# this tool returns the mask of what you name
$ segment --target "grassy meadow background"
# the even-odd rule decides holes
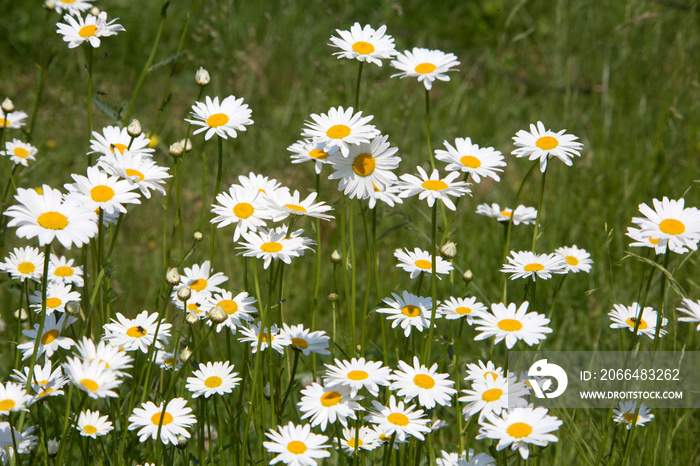
[[[431,93],[431,128],[433,149],[442,148],[442,141],[469,136],[474,143],[504,152],[508,165],[500,183],[485,181],[473,187],[473,197],[462,199],[450,239],[458,244],[452,294],[465,292],[460,272],[471,269],[475,277],[467,290],[487,305],[500,299],[503,232],[495,220],[473,214],[478,204],[495,202],[509,207],[531,162],[511,156],[513,134],[540,119],[550,129],[576,134],[586,146],[572,168],[550,160],[538,252],[574,244],[592,253],[594,272],[572,276],[565,282],[544,348],[548,350],[614,350],[620,348],[630,332],[610,329],[608,314],[613,304],[637,302],[643,266],[631,259],[623,260],[629,239],[623,235],[641,203],[665,196],[678,200],[686,191],[686,206],[700,206],[700,194],[694,184],[699,172],[700,18],[697,1],[590,0],[389,2],[299,1],[172,1],[168,6],[154,63],[130,115],[160,139],[153,161],[172,168],[168,145],[185,137],[190,108],[200,91],[193,79],[197,67],[204,66],[213,78],[204,95],[243,97],[252,110],[253,126],[226,142],[222,189],[251,171],[272,177],[305,194],[314,188],[314,171],[310,164],[292,165],[286,148],[300,138],[301,129],[311,113],[325,113],[331,107],[352,105],[358,63],[333,57],[328,38],[356,21],[376,27],[386,24],[399,52],[417,46],[454,53],[462,63],[449,82],[436,82]],[[19,185],[60,187],[85,170],[89,136],[85,104],[85,44],[71,51],[55,32],[58,14],[44,11],[38,2],[3,2],[0,6],[0,98],[11,97],[17,109],[32,113],[41,76],[39,69],[48,62],[32,143],[39,148],[37,161],[24,171]],[[164,5],[157,1],[106,0],[94,3],[125,27],[126,32],[105,39],[95,53],[93,85],[103,110],[93,106],[93,130],[123,122],[132,92],[153,45]],[[175,266],[180,259],[178,247],[166,264],[162,263],[163,205],[175,200],[155,194],[125,216],[114,256],[115,310],[131,317],[144,308],[153,313],[165,266]],[[383,67],[365,65],[359,107],[398,150],[403,160],[397,173],[414,172],[417,164],[428,168],[423,85],[411,79],[388,78],[394,71],[386,60]],[[636,431],[629,464],[700,464],[700,417],[696,411],[654,410],[655,419]],[[395,209],[383,208],[379,239],[383,296],[373,298],[374,302],[415,285],[395,265],[394,248],[429,248],[429,212],[422,201],[409,199]],[[207,259],[210,212],[216,166],[216,143],[197,135],[184,161],[183,202],[185,249],[191,245],[191,234],[199,229],[206,237],[183,266]],[[596,455],[607,410],[555,412],[565,423],[556,434],[561,441],[546,448],[542,464],[585,464]],[[286,269],[285,314],[288,322],[310,324],[314,254],[308,253]],[[233,227],[218,230],[213,268],[229,276],[226,289],[241,288],[245,278],[232,241]],[[5,275],[0,278],[1,312],[7,326],[0,342],[0,354],[13,354],[15,290]],[[661,349],[700,350],[700,341],[692,324],[682,324],[661,342]],[[331,251],[340,248],[338,222],[322,224],[324,276],[332,276]],[[700,299],[697,256],[691,256],[676,276],[691,299]],[[324,297],[336,290],[331,279],[321,283],[320,327],[330,333],[330,303]],[[319,198],[338,208],[340,193],[324,167]],[[473,330],[465,329],[463,358],[489,358],[485,345],[472,342]],[[524,188],[520,203],[536,207],[540,176],[536,171]],[[511,250],[529,249],[533,227],[515,227]],[[356,221],[358,272],[364,273],[364,243],[359,215]],[[3,232],[3,258],[15,245],[25,245],[9,230]],[[670,331],[676,325],[673,313],[681,298],[670,292],[667,310]],[[509,299],[519,303],[523,298],[521,280],[510,283]],[[557,280],[538,284],[538,297],[551,297]],[[367,349],[367,357],[396,362],[375,346]],[[247,347],[238,343],[230,360],[237,364]],[[659,285],[652,286],[648,305],[657,307]],[[450,292],[450,280],[441,280],[439,297]],[[358,303],[365,294],[362,274],[358,280]],[[4,360],[0,365],[3,381],[11,369]],[[502,358],[502,346],[495,347],[491,359]],[[342,348],[348,336],[341,334],[335,340]],[[203,178],[210,181],[204,197],[201,188]],[[391,332],[398,346],[403,334]],[[371,323],[385,318],[371,314]],[[620,456],[605,458],[613,465]]]

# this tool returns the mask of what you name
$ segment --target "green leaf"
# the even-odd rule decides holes
[[[111,107],[108,104],[96,97],[93,97],[91,100],[100,111],[106,116],[115,124],[120,124],[120,119],[118,113]]]
[[[162,67],[167,65],[175,61],[185,54],[185,52],[180,52],[175,54],[174,54],[150,66],[147,72],[150,73],[155,70]]]
[[[662,272],[666,277],[669,283],[676,293],[683,298],[687,298],[687,294],[683,288],[673,276],[673,274],[660,264],[654,261],[644,257],[638,255],[628,251],[622,260],[624,260],[629,257],[633,258],[639,261],[656,268]]]

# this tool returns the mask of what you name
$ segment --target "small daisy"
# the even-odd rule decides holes
[[[496,181],[500,181],[500,176],[496,173],[504,170],[501,168],[506,166],[503,155],[492,147],[485,148],[481,148],[477,145],[472,143],[470,138],[456,138],[454,148],[448,141],[444,141],[444,145],[447,150],[436,150],[435,155],[437,159],[448,164],[445,170],[452,171],[460,171],[469,174],[477,184],[481,181],[481,177],[485,178],[489,177]]]
[[[272,213],[273,222],[279,222],[284,220],[291,215],[295,215],[312,217],[327,220],[333,219],[333,216],[324,213],[334,209],[323,202],[314,202],[317,196],[317,192],[312,192],[303,201],[299,192],[295,190],[293,194],[289,191],[279,190],[274,193],[270,194],[265,197],[268,207]]]
[[[403,54],[397,53],[395,59],[391,62],[391,66],[401,71],[391,76],[392,78],[397,76],[401,78],[410,77],[417,77],[419,82],[423,82],[427,91],[431,90],[432,84],[436,79],[442,81],[449,81],[450,79],[446,73],[452,71],[456,71],[455,67],[460,64],[455,55],[451,53],[445,53],[439,50],[431,50],[423,48],[414,47],[412,51],[405,50]]]
[[[207,314],[214,307],[221,307],[228,316],[227,320],[221,323],[217,324],[216,331],[218,333],[226,326],[234,333],[237,327],[242,327],[244,322],[250,322],[254,320],[253,315],[258,311],[253,305],[258,301],[254,298],[249,296],[247,292],[240,292],[234,297],[232,293],[224,290],[220,294],[216,294],[205,300],[200,309],[203,314]],[[211,321],[207,319],[207,323],[211,325]]]
[[[100,153],[106,156],[114,155],[118,161],[118,156],[124,156],[129,152],[132,156],[139,155],[146,158],[150,158],[155,150],[149,146],[150,140],[146,135],[142,134],[134,138],[129,135],[127,128],[120,128],[117,126],[107,126],[102,129],[102,134],[93,131],[92,135],[94,139],[90,140],[91,153]]]
[[[109,419],[108,415],[100,416],[100,411],[93,411],[87,410],[80,413],[77,423],[75,427],[79,431],[81,436],[91,437],[91,438],[95,439],[99,436],[107,435],[113,428],[112,423]]]
[[[171,295],[172,300],[181,310],[183,307],[183,302],[177,299],[177,292],[181,286],[186,286],[191,290],[191,295],[188,302],[197,303],[203,303],[203,301],[214,293],[224,291],[218,286],[228,280],[227,276],[220,272],[214,273],[209,261],[207,260],[200,265],[195,263],[191,268],[185,267],[180,279],[180,284],[175,286]]]
[[[74,244],[79,247],[86,243],[97,234],[97,216],[92,209],[73,200],[63,200],[63,194],[58,190],[43,184],[42,195],[32,189],[18,188],[15,198],[20,204],[11,206],[3,214],[12,218],[8,223],[8,227],[17,227],[17,237],[31,239],[37,236],[41,246],[51,243],[56,238],[67,250]]]
[[[114,24],[117,18],[107,22],[107,12],[100,12],[97,17],[88,13],[84,20],[79,13],[75,13],[75,17],[70,14],[63,15],[63,20],[68,24],[62,23],[57,23],[57,33],[63,36],[63,40],[68,43],[68,48],[75,48],[86,42],[94,48],[98,48],[101,42],[99,38],[114,35],[118,32],[126,30],[119,24]]]
[[[326,387],[334,387],[337,385],[343,385],[350,388],[353,398],[364,386],[373,396],[377,396],[379,392],[379,386],[388,386],[390,383],[390,369],[382,365],[382,361],[367,361],[363,358],[357,359],[353,357],[351,361],[335,359],[335,365],[325,364],[327,368],[326,375],[323,380]]]
[[[206,399],[215,394],[222,395],[226,393],[231,393],[241,380],[237,372],[233,372],[234,366],[227,361],[223,362],[207,362],[207,364],[199,363],[199,369],[193,372],[193,377],[188,377],[186,388],[193,393],[192,398],[196,398],[203,395]]]
[[[117,373],[106,368],[106,363],[95,360],[93,361],[84,361],[77,357],[73,358],[67,358],[67,362],[62,364],[64,370],[71,383],[79,389],[87,393],[90,398],[96,399],[108,397],[118,397],[118,394],[112,390],[120,385],[121,381],[117,377]]]
[[[244,337],[237,339],[242,342],[250,342],[252,347],[252,353],[255,354],[258,349],[258,344],[261,339],[260,351],[264,351],[270,346],[276,351],[282,355],[284,352],[284,347],[291,345],[291,341],[285,335],[280,333],[279,330],[275,324],[271,325],[269,333],[267,328],[263,329],[262,338],[260,338],[260,332],[261,322],[247,327],[241,327],[240,330]]]
[[[450,298],[442,302],[439,306],[437,310],[442,316],[449,320],[456,320],[466,317],[468,325],[471,325],[474,317],[479,315],[488,310],[486,306],[485,306],[474,297],[450,297]]]
[[[401,186],[402,191],[399,193],[399,197],[404,198],[419,195],[419,199],[425,199],[431,208],[438,198],[451,210],[455,211],[456,208],[449,196],[460,197],[466,194],[471,194],[468,183],[460,181],[453,181],[460,176],[458,172],[450,172],[445,178],[441,179],[437,168],[428,176],[424,169],[418,165],[417,169],[419,177],[409,174],[405,174],[400,177],[403,182]]]
[[[4,384],[0,383],[0,415],[8,415],[13,412],[22,411],[29,411],[26,406],[31,403],[32,397],[28,395],[22,386],[18,384],[10,382]]]
[[[530,124],[530,132],[523,130],[518,131],[513,138],[516,149],[511,153],[519,158],[524,157],[529,157],[529,160],[540,160],[540,169],[543,174],[546,170],[548,158],[557,157],[568,166],[573,166],[572,158],[575,156],[581,156],[580,152],[583,147],[582,143],[575,141],[579,139],[576,135],[564,134],[566,130],[562,130],[556,133],[546,129],[542,122],[538,120],[537,125]]]
[[[395,398],[392,394],[389,401],[389,407],[385,406],[374,400],[372,402],[374,410],[370,411],[370,416],[369,421],[383,430],[387,436],[396,435],[396,439],[401,441],[406,440],[407,434],[420,440],[424,440],[424,434],[430,433],[430,429],[427,425],[429,419],[423,416],[423,410],[415,410],[415,405],[405,407],[404,402],[400,401],[397,403]]]
[[[504,264],[500,271],[504,273],[511,273],[510,279],[526,278],[531,277],[534,281],[538,278],[545,280],[550,279],[553,274],[562,274],[566,273],[566,263],[562,257],[556,254],[538,254],[528,251],[511,252],[512,257],[508,257],[508,264]]]
[[[46,315],[44,326],[42,330],[42,335],[39,339],[39,346],[37,352],[37,358],[45,353],[47,359],[51,357],[56,350],[60,347],[67,350],[76,343],[70,338],[62,335],[69,325],[77,321],[76,318],[64,314],[57,320],[57,314],[52,313]],[[32,356],[40,325],[37,322],[32,330],[23,330],[22,333],[30,340],[17,346],[17,348],[23,352],[23,360],[30,358]]]
[[[610,326],[612,328],[627,328],[633,332],[636,325],[638,329],[637,333],[646,335],[653,340],[656,334],[658,318],[657,312],[650,307],[645,307],[640,314],[641,307],[638,303],[634,303],[630,306],[626,306],[622,304],[615,304],[613,310],[608,314],[613,322]],[[665,328],[669,319],[663,318],[661,326]],[[658,336],[662,337],[668,332],[662,328]]]
[[[550,432],[557,431],[563,422],[554,416],[549,416],[546,408],[529,405],[527,407],[503,411],[502,416],[489,415],[486,422],[481,425],[477,439],[482,439],[486,438],[500,440],[495,450],[500,451],[510,446],[513,451],[518,450],[523,459],[527,459],[529,455],[528,444],[544,447],[550,442],[557,442],[558,438]]]
[[[349,156],[350,145],[355,145],[363,143],[370,143],[371,139],[379,135],[374,125],[367,124],[372,120],[373,116],[362,117],[362,112],[353,113],[354,109],[350,106],[347,110],[342,107],[331,108],[327,114],[311,114],[312,121],[307,120],[302,136],[312,138],[316,142],[325,144],[323,150],[328,153],[337,147],[345,157]]]
[[[0,271],[9,273],[13,279],[19,279],[22,283],[27,279],[39,282],[43,274],[44,254],[36,248],[28,246],[29,247],[17,248],[14,249],[0,266]]]
[[[566,273],[572,272],[573,273],[583,272],[590,273],[592,261],[590,258],[590,254],[584,249],[580,249],[575,245],[568,247],[561,247],[556,249],[554,253],[560,256],[564,261],[564,265]]]
[[[149,349],[155,338],[155,348],[162,349],[167,345],[170,332],[171,324],[165,322],[162,318],[158,326],[158,313],[153,313],[149,315],[147,310],[144,310],[133,319],[128,319],[120,313],[116,314],[117,320],[112,318],[110,323],[104,325],[105,335],[103,339],[110,342],[113,345],[126,351],[140,350],[144,353],[148,353]]]
[[[665,254],[668,243],[668,238],[657,238],[643,234],[641,229],[637,229],[632,227],[628,227],[626,235],[635,241],[629,244],[630,247],[645,247],[654,248],[656,255]]]
[[[58,256],[54,254],[50,254],[49,273],[49,280],[56,283],[61,283],[75,286],[81,288],[84,286],[83,274],[83,270],[82,266],[74,265],[74,259],[68,259],[64,256]]]
[[[22,127],[26,124],[24,121],[28,116],[26,112],[22,111],[15,111],[7,114],[2,110],[0,108],[0,128],[11,129],[18,129]]]
[[[396,328],[400,324],[404,331],[405,337],[409,336],[413,327],[422,332],[424,328],[429,327],[430,321],[432,314],[432,298],[428,297],[420,297],[404,291],[402,297],[392,292],[394,299],[386,298],[382,301],[390,307],[377,309],[376,312],[380,313],[389,314],[387,318],[393,321],[392,328]],[[436,313],[436,318],[440,318],[440,314]]]
[[[160,429],[160,440],[165,444],[178,445],[178,435],[190,439],[190,434],[186,429],[190,427],[197,422],[191,408],[187,407],[185,399],[178,397],[168,401],[164,409],[162,401],[158,406],[150,401],[143,403],[140,408],[135,408],[129,419],[128,431],[138,429],[139,440],[142,444],[149,438],[156,440]]]
[[[332,36],[328,45],[341,49],[341,51],[332,53],[339,58],[357,59],[357,60],[375,64],[381,67],[383,59],[390,59],[396,54],[393,37],[389,35],[385,34],[386,26],[382,25],[379,29],[375,30],[369,25],[362,26],[357,21],[348,31],[336,29],[340,38]]]
[[[357,451],[369,451],[373,450],[379,446],[381,442],[379,440],[376,432],[368,427],[364,426],[360,426],[359,430],[354,427],[343,428],[342,433],[342,438],[340,439],[341,447],[346,454],[352,455]]]
[[[654,416],[645,404],[641,403],[635,421],[635,413],[637,410],[637,402],[633,401],[626,401],[622,402],[619,402],[618,406],[613,410],[613,421],[626,424],[627,430],[631,430],[633,424],[643,426],[647,422],[654,418]]]
[[[493,218],[501,222],[505,223],[510,221],[511,217],[514,225],[525,224],[533,224],[536,222],[537,214],[537,210],[532,207],[527,207],[523,205],[519,205],[514,211],[510,208],[501,209],[499,204],[494,203],[489,206],[488,204],[482,204],[478,205],[475,213]]]
[[[165,180],[172,177],[168,172],[169,168],[158,166],[147,154],[126,150],[120,155],[110,153],[102,156],[98,159],[97,165],[108,174],[117,176],[127,181],[140,190],[141,194],[149,200],[151,196],[151,190],[160,192],[163,196],[167,194],[164,188]]]
[[[415,356],[413,357],[413,367],[402,361],[398,362],[400,370],[394,370],[391,376],[392,382],[390,386],[390,390],[397,390],[396,396],[403,397],[406,402],[411,401],[413,398],[418,397],[418,404],[423,407],[429,409],[433,408],[438,404],[442,406],[450,406],[452,397],[457,391],[453,388],[454,382],[449,379],[449,374],[437,373],[438,364],[436,363],[429,369],[425,366],[420,364],[419,359]]]
[[[38,437],[30,434],[34,431],[35,426],[32,426],[23,432],[18,431],[7,422],[0,422],[0,462],[8,465],[15,456],[15,447],[16,445],[18,454],[28,454],[34,451],[38,441]]]
[[[173,353],[161,350],[157,350],[154,356],[154,362],[161,368],[165,370],[172,370],[179,371],[183,364],[182,360]]]
[[[234,242],[238,241],[242,233],[249,231],[257,231],[258,228],[266,226],[266,222],[272,219],[274,214],[272,210],[268,207],[265,196],[255,191],[246,189],[238,185],[232,185],[227,192],[219,193],[216,198],[217,204],[212,204],[211,212],[217,216],[211,220],[211,223],[216,224],[219,229],[232,224],[236,225],[233,237]]]
[[[0,151],[0,155],[6,156],[10,156],[10,161],[17,165],[28,166],[28,161],[36,161],[35,155],[39,152],[37,148],[28,143],[25,143],[18,139],[13,138],[11,142],[6,142],[5,145],[6,151]]]
[[[402,269],[410,274],[410,278],[414,279],[421,273],[432,274],[432,255],[428,252],[416,247],[413,252],[409,251],[406,247],[402,250],[398,249],[394,251],[394,257],[398,259],[397,267]],[[441,279],[440,274],[449,274],[453,269],[451,263],[438,256],[436,259],[437,278]]]
[[[544,315],[533,312],[527,313],[529,304],[526,300],[516,311],[516,303],[510,303],[507,308],[503,303],[491,304],[492,313],[485,312],[475,318],[476,330],[482,332],[473,339],[479,341],[494,336],[496,344],[505,339],[505,343],[508,349],[512,348],[518,340],[523,340],[527,345],[531,346],[546,338],[545,334],[553,332],[551,328],[547,327],[550,321]]]
[[[47,286],[46,297],[46,311],[49,315],[54,312],[65,312],[65,305],[69,302],[79,302],[81,298],[80,292],[72,291],[71,285],[66,285],[62,283],[54,282],[49,282]],[[42,306],[42,290],[36,290],[33,295],[29,297],[30,308],[34,309],[37,313],[41,312]]]
[[[314,162],[316,174],[320,174],[324,164],[330,164],[329,153],[324,151],[325,143],[321,142],[315,142],[310,139],[304,139],[296,142],[287,148],[288,151],[292,152],[291,159],[293,164],[297,164],[312,161]],[[329,152],[333,153],[337,152],[337,147]]]
[[[55,11],[60,14],[64,11],[64,10],[71,14],[77,13],[91,9],[94,6],[90,3],[94,0],[55,0]]]
[[[211,138],[215,135],[227,140],[229,136],[233,138],[237,138],[237,131],[246,131],[246,125],[250,125],[254,123],[250,118],[252,113],[247,104],[243,104],[243,98],[236,99],[236,96],[227,96],[219,105],[219,99],[215,96],[213,101],[209,96],[206,96],[205,103],[197,102],[192,107],[192,113],[194,120],[184,120],[187,122],[197,126],[202,126],[193,132],[193,136],[205,131],[205,141]]]
[[[464,380],[468,382],[471,381],[484,381],[488,379],[492,379],[494,380],[504,376],[503,373],[503,369],[500,367],[497,368],[493,362],[489,360],[485,365],[480,359],[477,364],[479,365],[471,363],[467,364],[467,376]]]
[[[249,190],[265,195],[265,196],[273,194],[280,190],[284,191],[288,191],[289,189],[283,186],[276,180],[263,175],[254,174],[252,171],[247,176],[243,175],[239,175],[238,179],[241,186]]]
[[[378,136],[367,143],[362,143],[351,146],[347,156],[336,153],[330,157],[330,162],[334,171],[328,179],[339,179],[338,189],[351,198],[367,199],[376,188],[381,189],[396,183],[399,178],[391,171],[398,168],[401,158],[395,155],[398,150],[387,142],[388,136]]]
[[[120,179],[116,176],[110,176],[104,172],[97,166],[92,166],[87,168],[87,177],[80,175],[72,174],[75,184],[66,184],[65,188],[79,199],[88,207],[92,210],[101,209],[106,213],[126,213],[126,208],[121,204],[140,204],[138,193],[131,192],[136,188],[131,182]]]
[[[527,385],[523,382],[516,382],[515,374],[510,373],[508,379],[501,377],[496,379],[489,377],[482,380],[474,381],[470,389],[461,390],[464,395],[457,400],[463,403],[468,403],[463,407],[462,411],[466,420],[479,413],[479,423],[482,423],[485,418],[490,414],[500,415],[502,410],[509,408],[524,407],[528,404],[524,397],[530,394]]]
[[[639,210],[646,217],[636,217],[631,220],[640,227],[643,236],[668,241],[668,246],[671,251],[681,254],[688,252],[688,249],[697,250],[697,244],[700,239],[700,211],[694,207],[684,207],[685,199],[671,200],[665,197],[660,201],[654,198],[653,203],[654,209],[643,203],[639,205]]]
[[[328,424],[332,424],[338,421],[346,428],[348,424],[347,419],[356,419],[355,411],[364,410],[358,402],[364,398],[356,395],[351,395],[349,387],[338,384],[330,388],[322,386],[315,382],[300,391],[302,395],[301,400],[297,405],[300,411],[305,414],[301,417],[302,420],[311,418],[311,427],[320,426],[324,432]]]
[[[31,385],[32,389],[35,393],[35,397],[30,404],[45,397],[62,395],[65,393],[60,389],[69,381],[64,377],[60,366],[53,370],[50,359],[46,359],[44,366],[37,364],[34,367]],[[30,371],[29,367],[24,367],[21,373],[15,368],[10,377],[17,381],[23,386],[27,386],[27,379],[30,375]]]
[[[689,299],[685,298],[682,300],[682,304],[686,308],[680,307],[675,309],[680,312],[688,315],[690,317],[679,317],[678,320],[680,322],[687,322],[698,323],[697,330],[700,331],[700,300],[695,302]]]
[[[495,466],[496,464],[495,459],[485,453],[481,453],[475,454],[474,449],[469,449],[468,454],[466,450],[459,455],[456,453],[450,453],[443,450],[441,452],[441,458],[436,458],[436,466]]]
[[[76,349],[81,359],[86,362],[98,361],[99,362],[104,362],[107,369],[114,371],[117,376],[121,377],[125,376],[130,378],[130,374],[123,372],[132,367],[133,358],[124,351],[106,341],[101,341],[96,345],[90,338],[83,337],[82,341],[76,345]]]
[[[289,326],[283,322],[283,329],[279,332],[291,341],[290,347],[301,352],[306,356],[312,353],[324,355],[328,355],[331,353],[328,350],[330,338],[326,335],[324,331],[316,331],[312,332],[308,329],[304,328],[303,324]]]
[[[247,232],[242,234],[246,242],[240,242],[237,249],[245,250],[240,253],[245,257],[254,257],[264,260],[264,268],[267,269],[273,259],[282,261],[287,264],[291,264],[291,258],[303,255],[305,249],[311,249],[308,245],[311,241],[306,238],[300,236],[303,230],[298,230],[288,235],[288,227],[285,225],[272,229],[261,228],[258,232]]]
[[[268,452],[278,455],[269,463],[274,464],[281,462],[295,466],[312,466],[317,464],[316,459],[330,457],[330,452],[326,451],[331,445],[325,444],[328,440],[326,436],[312,433],[310,425],[296,426],[290,421],[288,425],[284,426],[278,426],[277,430],[271,430],[265,435],[272,441],[266,441],[262,444]]]

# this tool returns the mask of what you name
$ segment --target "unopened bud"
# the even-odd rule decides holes
[[[192,326],[198,323],[200,319],[198,315],[194,312],[188,312],[185,318],[185,320],[188,325]]]
[[[61,442],[56,439],[58,438],[52,438],[54,439],[49,439],[47,443],[47,450],[48,456],[54,458],[57,454],[59,449],[60,443]]]
[[[54,11],[55,9],[55,0],[47,0],[43,3],[43,7],[48,10],[50,11]]]
[[[198,243],[202,241],[203,240],[203,236],[202,232],[198,231],[195,231],[193,234],[192,238],[194,242]]]
[[[191,151],[193,147],[192,145],[191,138],[187,138],[179,141],[179,142],[184,148],[186,153]]]
[[[98,17],[100,13],[100,11],[98,7],[94,6],[89,10],[89,14],[94,15],[92,16]]]
[[[65,304],[65,313],[72,316],[77,316],[81,314],[81,309],[80,302],[78,301],[71,301]]]
[[[3,112],[8,113],[14,112],[15,108],[13,103],[9,98],[5,98],[0,105],[0,108],[2,108]]]
[[[215,306],[208,311],[207,316],[212,322],[212,323],[219,324],[224,322],[228,319],[228,315],[225,311],[222,306]]]
[[[270,400],[270,384],[271,383],[267,382],[264,387],[263,392],[264,397],[268,400]]]
[[[188,440],[185,436],[180,434],[176,436],[177,442],[176,447],[181,450],[187,448],[188,444]]]
[[[18,320],[22,322],[26,321],[28,319],[28,315],[27,311],[23,308],[19,309],[14,312],[14,317]]]
[[[166,274],[166,279],[167,283],[173,286],[174,286],[180,283],[180,277],[178,269],[173,267],[168,270]]]
[[[341,262],[342,258],[342,257],[338,250],[334,250],[331,255],[330,260],[333,264],[338,264]]]
[[[177,158],[181,157],[184,153],[184,149],[183,145],[179,142],[174,142],[176,143],[171,144],[169,149],[169,153],[172,157]]]
[[[450,260],[454,258],[456,256],[457,252],[457,248],[455,243],[450,241],[450,242],[445,243],[440,249],[440,254],[446,259]]]
[[[336,293],[330,293],[328,296],[328,300],[332,302],[337,302],[339,299],[339,295]]]
[[[186,286],[181,286],[177,291],[177,298],[181,301],[185,302],[186,301],[190,298],[191,294],[191,292],[190,288]]]
[[[192,355],[192,351],[187,347],[185,347],[180,353],[179,358],[182,363],[187,363],[191,357]]]
[[[140,123],[137,119],[133,119],[130,123],[127,128],[127,134],[133,138],[137,137],[142,134],[142,129]]]
[[[208,85],[210,82],[210,76],[207,70],[202,67],[200,67],[197,71],[195,77],[196,83],[200,86],[204,87]]]
[[[472,272],[471,270],[467,270],[463,273],[462,277],[464,281],[468,284],[472,281],[474,277]]]

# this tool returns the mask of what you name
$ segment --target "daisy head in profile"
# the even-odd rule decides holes
[[[336,29],[337,34],[341,37],[331,36],[329,45],[341,49],[341,50],[332,54],[340,58],[354,59],[364,62],[372,63],[382,67],[382,60],[392,58],[396,53],[393,37],[385,33],[387,27],[384,25],[375,30],[369,25],[362,26],[357,22],[348,30],[344,30]]]
[[[457,70],[454,68],[460,64],[455,55],[451,53],[446,53],[439,50],[431,50],[424,48],[414,47],[411,52],[407,50],[402,53],[397,53],[395,58],[390,65],[400,71],[392,76],[402,78],[411,77],[416,77],[418,81],[423,83],[427,91],[431,90],[434,80],[449,81],[450,79],[446,73]]]

